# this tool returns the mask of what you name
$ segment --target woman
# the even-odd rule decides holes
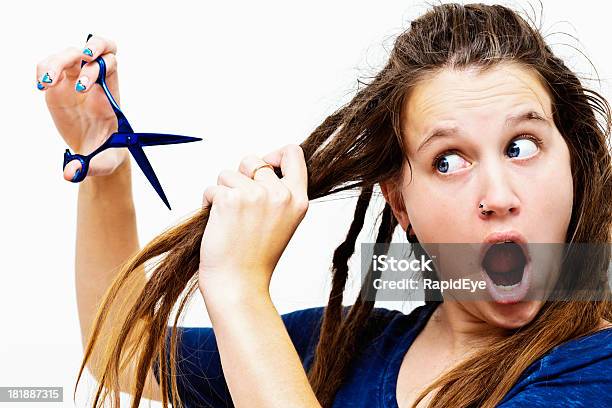
[[[263,157],[245,156],[237,171],[221,172],[217,185],[206,188],[202,210],[138,250],[130,182],[130,163],[124,151],[108,150],[92,164],[90,176],[80,185],[77,242],[77,288],[85,354],[79,377],[86,364],[100,383],[94,404],[99,407],[110,390],[118,405],[118,389],[133,394],[135,407],[142,396],[188,406],[294,407],[553,406],[611,406],[612,316],[608,278],[590,266],[571,276],[560,272],[559,283],[573,279],[573,289],[589,289],[587,298],[538,299],[519,294],[508,300],[491,289],[486,302],[439,298],[443,293],[428,290],[426,304],[407,315],[374,306],[370,293],[371,273],[354,306],[341,305],[349,264],[376,184],[386,199],[376,242],[389,243],[398,223],[420,256],[428,244],[444,242],[609,243],[612,214],[612,167],[608,147],[610,110],[605,98],[585,87],[544,42],[541,34],[513,11],[503,6],[445,4],[431,8],[398,37],[387,64],[349,103],[327,118],[300,146],[288,145]],[[348,189],[361,190],[347,238],[334,252],[332,289],[327,307],[306,309],[279,316],[270,299],[268,288],[274,267],[312,200]],[[87,86],[97,74],[95,62],[79,68],[80,59],[91,61],[101,54],[108,62],[111,93],[118,95],[115,44],[95,36],[85,45],[89,53],[70,50],[39,63],[38,81],[46,74],[55,80],[40,84],[57,127],[74,150],[85,154],[99,145],[113,129],[114,119],[98,89]],[[198,289],[203,297],[214,328],[175,328],[187,300]],[[162,255],[148,279],[143,263]],[[609,266],[610,251],[598,251],[595,261]],[[71,162],[63,176],[70,180],[79,166]],[[175,304],[179,307],[172,326],[167,325]],[[601,129],[595,114],[601,114],[606,125]],[[127,260],[116,275],[111,269]],[[270,167],[281,168],[282,179]]]

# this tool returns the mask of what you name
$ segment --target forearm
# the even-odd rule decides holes
[[[298,354],[291,340],[280,316],[267,293],[262,295],[231,295],[217,290],[217,299],[205,298],[206,305],[214,329],[224,374],[235,406],[240,407],[280,407],[321,408],[309,383]]]
[[[132,197],[130,162],[128,158],[115,172],[108,176],[87,177],[79,186],[78,199],[75,274],[78,310],[83,344],[85,345],[89,335],[97,309],[103,296],[118,272],[120,266],[132,255],[139,250],[134,203]],[[135,276],[134,283],[141,287],[145,282],[144,270],[140,276]],[[110,322],[116,318],[111,310]],[[92,359],[97,359],[95,354]]]

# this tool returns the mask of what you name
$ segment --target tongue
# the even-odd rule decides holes
[[[506,273],[523,267],[525,263],[525,259],[521,249],[516,243],[499,243],[490,247],[483,261],[483,266],[489,273]]]

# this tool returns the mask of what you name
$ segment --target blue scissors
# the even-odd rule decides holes
[[[106,64],[102,56],[95,59],[99,66],[99,74],[95,82],[101,86],[118,120],[118,130],[114,133],[99,147],[88,155],[71,154],[69,148],[64,152],[63,170],[72,160],[78,160],[82,167],[76,174],[72,182],[78,183],[85,179],[88,171],[90,160],[97,154],[109,148],[128,148],[133,157],[168,209],[172,209],[150,163],[141,147],[147,146],[184,143],[201,141],[201,138],[168,134],[148,133],[135,133],[110,92],[105,81],[106,73]],[[81,67],[87,62],[82,60]],[[89,34],[87,41],[93,35]]]

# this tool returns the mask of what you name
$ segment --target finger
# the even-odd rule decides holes
[[[103,176],[110,174],[120,166],[122,162],[122,158],[110,149],[108,149],[93,157],[90,161],[86,177]],[[77,177],[77,171],[82,171],[82,167],[79,160],[73,160],[67,163],[63,173],[64,179],[70,181]]]
[[[203,196],[203,202],[202,207],[211,207],[215,201],[216,196],[220,193],[227,193],[230,188],[223,186],[215,185],[217,186],[210,186],[205,189]]]
[[[95,83],[98,77],[99,71],[99,64],[94,61],[84,65],[81,69],[79,76],[74,85],[77,92],[86,93],[93,87],[91,85]],[[106,53],[101,56],[104,60],[106,67],[106,79],[116,72],[117,63],[115,55],[111,53]]]
[[[306,191],[307,187],[307,169],[302,148],[296,144],[290,144],[271,152],[261,158],[276,167],[280,167],[283,175],[282,179],[288,187],[293,188],[291,189]]]
[[[76,76],[78,72],[78,63],[81,61],[79,49],[71,47],[53,55],[38,63],[36,69],[37,85],[39,90],[43,90],[57,85],[64,76]]]
[[[77,173],[81,171],[81,163],[77,160],[73,160],[68,163],[67,163],[63,173],[64,179],[68,181],[76,179]]]
[[[235,188],[241,187],[244,188],[251,188],[253,185],[253,180],[249,178],[242,173],[231,170],[224,170],[218,174],[217,184],[220,185]]]
[[[239,166],[239,171],[248,178],[256,181],[260,181],[270,183],[278,182],[280,180],[276,175],[273,170],[268,167],[259,167],[268,163],[261,158],[255,155],[248,155],[243,158]]]
[[[81,55],[82,59],[88,62],[94,61],[98,56],[108,53],[117,54],[117,49],[116,44],[111,40],[98,36],[92,36],[86,43],[82,51]]]

